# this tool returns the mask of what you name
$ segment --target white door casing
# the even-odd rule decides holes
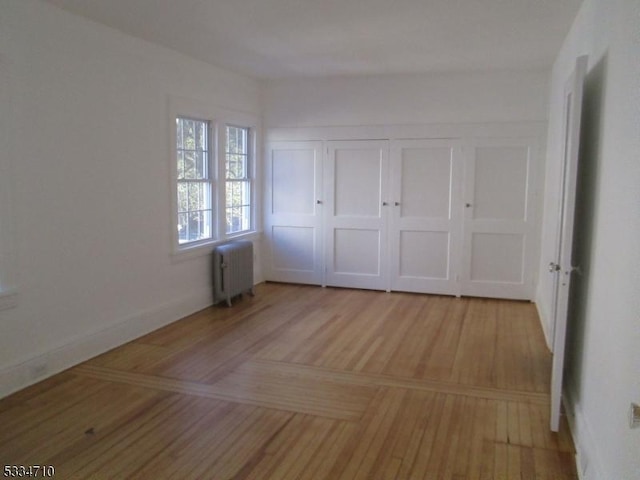
[[[265,226],[268,256],[267,261],[266,278],[275,281],[309,284],[323,284],[322,266],[322,141],[301,141],[299,142],[273,142],[268,145],[266,167],[266,190]]]
[[[391,290],[455,295],[459,294],[457,280],[460,252],[462,208],[461,199],[462,168],[461,147],[457,140],[441,139],[435,140],[394,140],[391,145],[392,192],[390,237],[391,249]]]
[[[563,125],[562,173],[560,187],[560,200],[558,218],[558,229],[556,257],[549,265],[550,271],[554,276],[553,313],[553,352],[551,390],[551,416],[550,427],[554,432],[559,430],[562,392],[567,323],[571,277],[574,269],[571,263],[579,151],[583,88],[588,59],[585,55],[576,59],[576,68],[566,83],[564,95],[565,103]]]
[[[327,141],[327,155],[325,167],[325,214],[324,218],[325,240],[325,283],[329,286],[388,290],[388,245],[387,236],[389,204],[388,191],[389,178],[388,141],[381,140]]]

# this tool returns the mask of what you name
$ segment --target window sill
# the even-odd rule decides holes
[[[7,310],[18,307],[18,295],[17,291],[13,290],[4,290],[0,292],[0,311]]]
[[[172,263],[177,263],[211,254],[214,248],[218,245],[236,240],[255,240],[259,239],[261,235],[261,231],[250,231],[227,237],[226,238],[205,243],[181,248],[171,253],[171,259]]]

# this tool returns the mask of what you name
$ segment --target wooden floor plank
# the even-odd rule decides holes
[[[397,389],[381,389],[378,394],[382,396],[380,406],[376,409],[376,413],[359,439],[358,444],[346,468],[339,478],[346,480],[355,480],[367,478],[371,473],[377,459],[388,448],[387,438],[396,418],[402,399],[407,392]]]
[[[331,473],[335,467],[341,454],[350,450],[350,446],[354,444],[356,435],[358,430],[358,424],[350,422],[341,422],[332,436],[328,437],[322,448],[317,450],[314,459],[300,475],[299,480],[312,480],[331,479]]]
[[[111,385],[107,388],[101,389],[88,396],[83,396],[74,405],[43,421],[22,435],[18,435],[2,445],[2,452],[9,458],[15,459],[16,463],[24,465],[33,463],[37,460],[47,461],[57,454],[61,445],[69,446],[83,440],[86,435],[90,435],[97,429],[99,430],[124,412],[123,404],[130,408],[135,408],[151,399],[157,393],[136,389],[132,389],[122,385]]]
[[[266,410],[259,421],[248,430],[242,433],[235,442],[229,444],[224,453],[212,462],[205,460],[189,475],[193,478],[207,478],[212,476],[222,478],[233,478],[251,458],[273,438],[273,434],[286,424],[291,415],[282,411]]]
[[[62,463],[56,465],[56,472],[63,478],[69,478],[78,479],[94,477],[121,477],[120,473],[132,466],[132,459],[144,458],[149,452],[145,440],[151,432],[156,432],[164,426],[179,428],[185,426],[180,422],[191,415],[191,409],[196,401],[203,401],[203,399],[192,398],[169,395],[142,412],[133,420],[105,437],[78,455],[66,458]],[[176,420],[181,421],[176,425]],[[144,445],[144,449],[139,448]]]
[[[25,434],[64,412],[93,394],[109,388],[104,382],[65,374],[65,381],[54,385],[49,389],[36,391],[29,388],[31,394],[25,397],[24,402],[12,401],[10,409],[7,401],[7,408],[0,412],[0,423],[3,427],[0,431],[0,449],[4,443]],[[21,391],[16,395],[21,395]]]
[[[331,433],[337,422],[322,418],[314,418],[298,438],[293,448],[285,452],[282,461],[278,462],[277,467],[273,472],[272,477],[284,480],[294,480],[300,477],[323,444]]]
[[[428,418],[421,429],[421,437],[416,457],[408,474],[408,478],[414,478],[418,479],[425,478],[426,472],[435,447],[438,443],[437,437],[439,424],[444,410],[446,395],[442,394],[435,394],[429,405],[429,411]]]
[[[59,478],[97,478],[336,479],[512,479],[576,479],[573,445],[565,417],[559,433],[549,432],[550,355],[545,344],[535,307],[526,302],[390,293],[294,285],[261,284],[255,295],[235,302],[233,307],[212,306],[0,401],[0,456],[6,464],[52,464]]]
[[[484,398],[498,399],[508,401],[517,401],[545,405],[549,404],[549,395],[526,391],[512,391],[481,387],[475,387],[449,382],[423,380],[380,374],[357,373],[330,369],[321,367],[293,364],[263,360],[257,360],[252,362],[246,362],[255,369],[264,372],[276,371],[283,375],[299,376],[301,378],[313,378],[319,381],[327,381],[352,385],[393,387],[447,393]]]
[[[205,446],[209,448],[213,445],[221,445],[233,425],[237,424],[251,415],[256,408],[230,403],[212,401],[208,405],[206,411],[188,428],[151,461],[140,466],[136,473],[139,478],[184,478],[179,474],[199,463],[202,457]]]

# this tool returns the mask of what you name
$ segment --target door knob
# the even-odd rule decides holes
[[[316,204],[320,205],[321,203],[322,205],[322,201],[318,199],[317,201],[316,199]]]
[[[382,202],[383,207],[384,206],[388,206],[388,202]]]
[[[549,272],[554,273],[560,270],[560,265],[553,262],[550,262],[549,265]]]
[[[396,206],[400,206],[400,202],[394,202],[395,207]]]

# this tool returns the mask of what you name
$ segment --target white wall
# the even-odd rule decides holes
[[[368,125],[537,121],[546,121],[549,71],[532,71],[526,72],[465,73],[322,78],[318,79],[276,80],[266,83],[264,91],[264,124],[268,127]]]
[[[553,67],[549,122],[546,183],[547,187],[538,297],[538,304],[545,323],[550,326],[552,284],[550,275],[544,273],[549,262],[553,260],[560,172],[563,96],[564,84],[575,64],[575,57],[584,54],[589,55],[589,66],[586,80],[581,148],[575,252],[575,262],[581,265],[584,275],[576,277],[572,290],[568,345],[567,401],[573,422],[574,437],[578,451],[578,464],[584,479],[640,479],[640,429],[630,430],[628,417],[630,402],[640,402],[640,157],[640,0],[585,0]]]
[[[171,260],[169,150],[169,96],[183,96],[233,110],[260,115],[259,82],[220,70],[73,15],[35,0],[3,0],[0,17],[0,77],[3,85],[0,108],[2,120],[2,201],[9,184],[12,188],[12,203],[0,209],[1,253],[8,251],[16,267],[2,286],[17,287],[18,307],[0,310],[0,396],[211,303],[210,257],[205,256],[178,262]],[[5,243],[6,232],[14,245]]]

